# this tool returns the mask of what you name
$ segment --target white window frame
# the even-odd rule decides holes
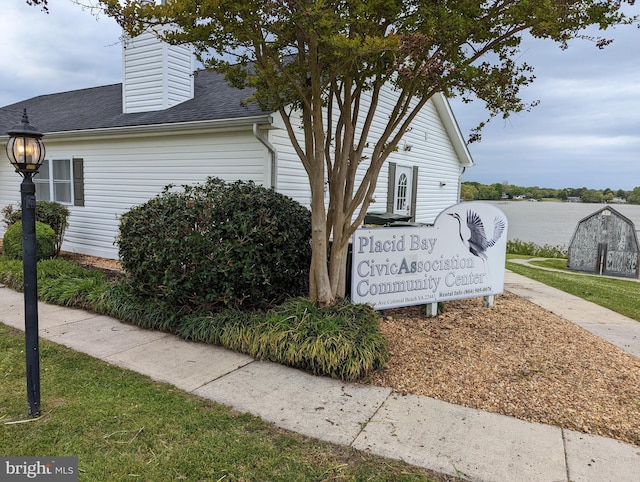
[[[50,201],[54,201],[64,205],[70,206],[74,206],[74,188],[73,165],[73,156],[53,156],[44,160],[43,164],[47,162],[49,177],[45,179],[40,178],[42,171],[35,175],[33,179],[36,186],[36,196],[37,200]],[[53,166],[55,161],[66,161],[68,164],[68,179],[58,180],[54,179],[53,176],[54,171]],[[69,186],[69,193],[70,197],[68,201],[67,200],[63,201],[56,199],[56,193],[55,188],[56,184],[60,184],[63,183]],[[44,184],[48,184],[49,190],[49,198],[47,199],[42,198],[39,194],[38,186],[43,185]]]
[[[392,212],[398,214],[414,216],[413,205],[414,175],[415,175],[413,167],[408,165],[403,165],[397,164],[395,168],[395,180],[393,208]]]
[[[396,188],[396,202],[395,211],[406,211],[407,209],[408,179],[407,175],[403,172],[398,176],[398,180]]]

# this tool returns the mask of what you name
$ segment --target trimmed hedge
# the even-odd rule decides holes
[[[35,211],[36,221],[44,223],[50,226],[55,231],[55,256],[59,255],[61,248],[65,231],[68,226],[69,209],[65,206],[59,203],[51,201],[37,201]],[[14,209],[12,205],[7,205],[2,210],[5,224],[9,227],[17,222],[21,220],[21,209]]]
[[[158,196],[124,214],[121,219],[118,243],[122,265],[137,293],[165,301],[176,307],[185,306],[216,311],[226,307],[259,308],[307,293],[311,250],[311,218],[309,210],[293,200],[274,191],[249,182],[226,183],[218,178],[209,178],[204,185],[184,186],[176,192],[170,185]]]
[[[55,232],[50,226],[37,220],[35,224],[36,244],[36,258],[38,261],[51,258],[56,255],[55,240]],[[18,221],[10,226],[6,231],[3,238],[3,251],[6,256],[11,259],[21,260],[23,256],[22,243],[22,222]]]

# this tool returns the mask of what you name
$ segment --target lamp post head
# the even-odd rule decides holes
[[[24,176],[30,176],[37,173],[39,168],[44,160],[45,154],[45,148],[42,140],[43,134],[28,122],[27,112],[24,108],[21,124],[15,126],[8,132],[9,138],[6,148],[9,160],[17,172]]]

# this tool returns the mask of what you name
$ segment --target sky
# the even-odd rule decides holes
[[[462,181],[476,181],[486,184],[507,182],[512,185],[556,188],[569,187],[605,188],[631,190],[640,184],[640,29],[626,25],[602,34],[615,42],[602,50],[585,41],[574,41],[564,52],[552,41],[527,39],[523,46],[522,59],[534,67],[536,80],[521,92],[526,101],[541,101],[532,111],[512,115],[506,120],[497,117],[482,131],[482,142],[470,144],[469,149],[476,165],[465,172]],[[103,15],[97,17],[71,0],[49,0],[49,14],[26,4],[25,0],[2,0],[0,19],[0,106],[8,105],[35,96],[122,82],[121,32],[115,21]],[[457,99],[451,99],[452,108],[465,140],[473,128],[488,117],[481,101],[466,105]],[[628,9],[629,13],[640,14],[640,4]],[[86,4],[92,0],[78,0]],[[37,119],[29,119],[37,126]]]

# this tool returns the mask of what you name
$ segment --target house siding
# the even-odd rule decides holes
[[[62,132],[46,136],[47,156],[82,159],[83,179],[74,179],[74,185],[82,186],[84,206],[71,206],[69,224],[63,245],[63,250],[112,258],[118,258],[116,240],[120,216],[132,207],[144,203],[162,191],[167,184],[181,185],[202,182],[209,176],[217,176],[227,181],[252,180],[259,184],[270,186],[308,207],[311,200],[307,174],[292,145],[281,117],[274,112],[272,126],[261,125],[261,130],[255,133],[249,119],[236,124],[236,118],[208,123],[148,125],[69,133],[66,137]],[[414,215],[417,222],[432,223],[440,212],[458,201],[459,177],[463,166],[472,164],[445,99],[438,97],[429,101],[415,119],[410,130],[403,136],[397,152],[392,153],[380,172],[370,211],[387,211],[389,170],[390,163],[412,168],[416,197]],[[381,94],[378,111],[368,139],[369,144],[356,176],[357,184],[362,180],[376,141],[384,130],[396,96],[392,88],[385,88]],[[14,173],[2,148],[0,167],[0,207],[18,203],[20,177]],[[302,142],[303,133],[299,117],[294,130]],[[162,61],[156,62],[145,55],[145,67],[160,65]],[[150,87],[155,81],[149,76],[140,88]],[[267,146],[273,146],[275,153],[273,159]],[[6,228],[0,224],[0,236]],[[271,172],[272,160],[275,166],[275,173]],[[410,150],[404,148],[408,144],[412,146]],[[254,135],[259,134],[264,143]]]
[[[410,131],[405,134],[396,152],[392,153],[381,170],[376,185],[374,200],[368,210],[372,212],[387,211],[389,164],[394,162],[398,165],[418,168],[415,221],[422,223],[433,223],[438,214],[446,208],[458,202],[459,182],[462,165],[443,120],[445,113],[440,112],[433,101],[429,101],[413,122]],[[277,189],[306,206],[310,206],[310,194],[306,172],[290,142],[281,117],[274,115],[274,125],[280,128],[269,132],[270,140],[278,152],[277,167]],[[385,87],[380,96],[378,112],[368,138],[371,147],[365,149],[364,156],[370,158],[375,141],[380,137],[387,124],[383,121],[388,118],[393,108],[396,95],[390,87]],[[356,177],[357,182],[361,181],[368,166],[366,159],[361,164]],[[295,128],[301,140],[303,135],[299,118]],[[411,144],[411,150],[404,150],[405,144]],[[366,99],[362,108],[369,106]]]
[[[209,176],[219,177],[227,181],[251,180],[268,186],[269,174],[268,166],[269,158],[266,148],[248,130],[240,132],[210,133],[176,136],[167,135],[141,138],[109,138],[70,142],[64,142],[47,140],[47,157],[63,155],[84,158],[84,189],[85,207],[69,206],[71,214],[62,249],[68,251],[111,258],[118,258],[117,247],[114,243],[117,235],[120,216],[132,207],[144,203],[159,193],[168,184],[181,185],[202,182]],[[0,206],[18,203],[20,177],[14,172],[5,158],[0,167]],[[2,233],[6,227],[1,226]]]

